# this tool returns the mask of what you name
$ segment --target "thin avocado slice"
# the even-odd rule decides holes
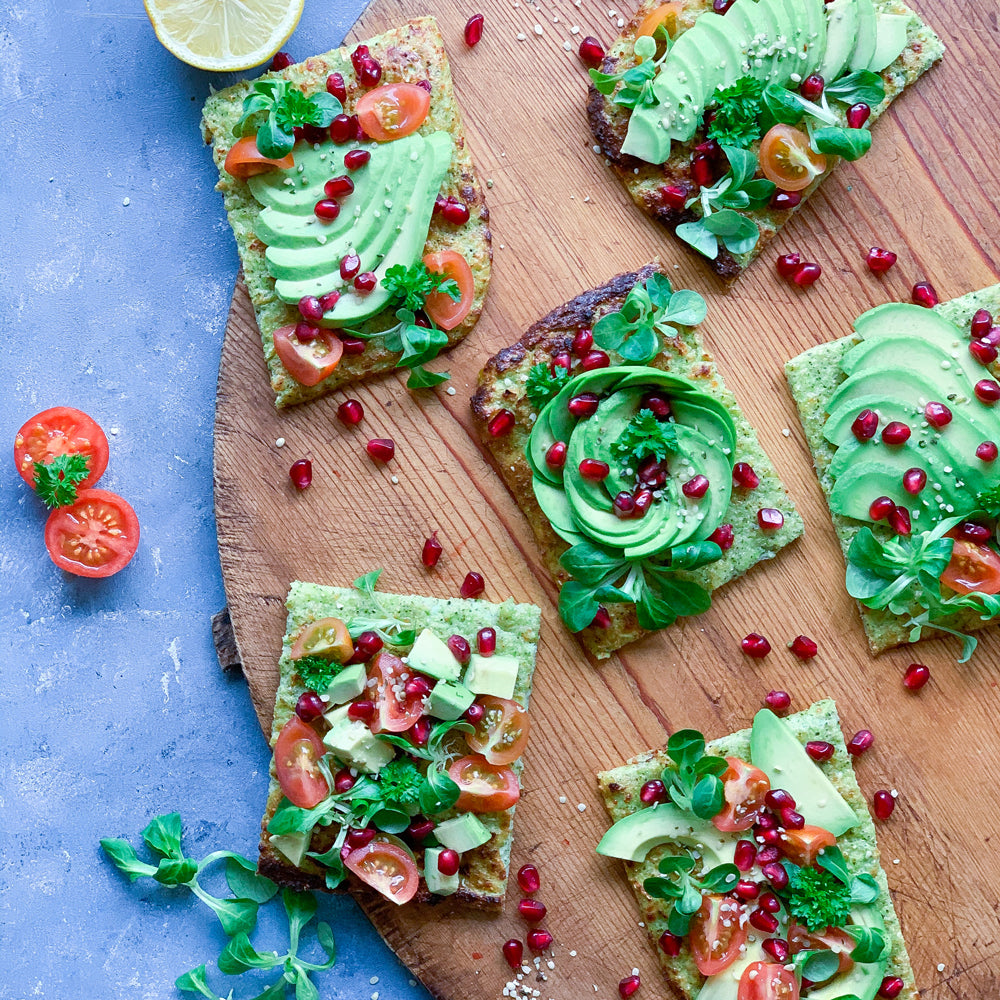
[[[871,0],[857,0],[859,17],[856,44],[848,62],[848,69],[852,72],[866,69],[874,54],[876,43],[877,24],[875,10]]]
[[[674,418],[677,423],[695,427],[711,442],[724,452],[728,452],[732,463],[732,455],[736,447],[736,431],[731,415],[720,402],[710,397],[698,398],[674,398],[671,403]]]
[[[927,401],[939,399],[941,394],[938,384],[925,374],[908,366],[899,364],[889,371],[873,371],[865,369],[848,378],[837,387],[827,404],[827,412],[832,416],[843,406],[854,406],[859,398],[874,396],[884,399],[911,400],[916,411],[920,412]]]
[[[977,363],[968,350],[950,352],[930,340],[899,333],[886,333],[868,338],[851,349],[841,361],[841,369],[849,376],[865,368],[885,370],[896,364],[904,356],[909,367],[933,373],[940,384],[939,391],[943,399],[949,392],[969,393],[977,381],[983,378],[983,367]]]
[[[717,78],[715,89],[710,93],[706,91],[706,100],[711,101],[717,89],[732,86],[736,81],[749,72],[749,62],[743,50],[739,47],[734,39],[734,33],[723,30],[724,18],[714,16],[709,17],[707,12],[699,18],[700,28],[704,35],[706,48],[710,46],[712,52],[718,56]]]
[[[751,762],[766,773],[773,789],[782,788],[791,794],[807,824],[820,826],[838,837],[857,825],[859,819],[818,765],[808,755],[802,745],[785,722],[768,709],[762,709],[756,715],[751,728],[750,745]]]
[[[860,14],[857,0],[834,0],[826,6],[827,26],[826,51],[818,72],[825,81],[833,82],[843,75],[856,46]]]
[[[824,0],[803,0],[799,6],[805,29],[800,36],[800,44],[804,44],[805,48],[800,74],[804,78],[818,71],[825,57],[827,45],[827,32],[826,5]]]
[[[907,15],[878,12],[877,17],[875,50],[866,68],[873,72],[880,72],[896,61],[906,47],[908,30],[911,17]]]
[[[586,536],[578,531],[569,502],[562,488],[555,487],[535,476],[532,483],[534,495],[539,505],[555,533],[572,545],[586,540]]]
[[[956,350],[963,346],[964,337],[958,328],[935,311],[910,303],[886,303],[865,312],[855,320],[854,327],[857,333],[866,339],[874,335],[888,333],[902,333],[914,337],[922,337],[939,343],[945,348]]]
[[[823,986],[810,988],[809,1000],[841,1000],[845,997],[853,996],[860,1000],[875,1000],[886,972],[888,957],[887,947],[878,961],[869,963],[855,963],[850,971],[833,979]],[[875,903],[864,906],[856,906],[851,910],[850,924],[885,932],[885,922],[879,909]]]
[[[830,443],[838,446],[855,439],[851,427],[858,414],[865,409],[877,411],[880,416],[880,426],[884,426],[887,422],[898,420],[909,424],[912,428],[922,417],[922,409],[914,404],[905,403],[897,399],[886,399],[884,395],[869,394],[852,399],[836,411],[830,413],[823,427],[823,435]]]

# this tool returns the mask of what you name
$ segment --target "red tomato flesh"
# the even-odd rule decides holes
[[[456,805],[459,811],[479,813],[490,813],[505,810],[519,801],[520,791],[516,775],[509,767],[493,765],[480,755],[474,754],[455,760],[448,768],[448,774],[460,787],[460,796]]]
[[[372,725],[373,732],[384,732],[399,733],[410,729],[423,713],[424,699],[421,694],[407,695],[405,691],[405,682],[400,675],[410,672],[399,657],[386,651],[381,651],[368,667],[368,677],[377,679],[376,695],[378,714]]]
[[[507,765],[518,759],[523,753],[528,741],[529,729],[529,719],[527,711],[517,702],[492,696],[481,696],[478,700],[485,710],[482,718],[474,724],[474,732],[466,734],[466,740],[470,748],[484,757],[491,765]]]
[[[941,582],[953,591],[963,595],[975,592],[992,595],[1000,593],[1000,556],[992,548],[962,539],[956,539],[949,564],[941,576]]]
[[[306,656],[317,656],[332,660],[337,663],[346,663],[353,655],[354,649],[347,625],[340,619],[332,617],[317,620],[311,623],[302,630],[296,639],[291,652],[292,659],[300,659]]]
[[[237,141],[228,152],[223,168],[233,176],[242,179],[277,168],[288,169],[294,167],[294,160],[291,152],[279,159],[270,159],[262,155],[257,148],[255,136],[244,136]]]
[[[799,830],[785,829],[779,848],[786,857],[794,863],[802,867],[809,867],[815,864],[821,850],[836,845],[836,839],[833,834],[821,827],[806,825]]]
[[[63,570],[78,576],[97,578],[112,576],[128,564],[138,547],[140,531],[138,520],[132,507],[119,495],[100,489],[81,490],[72,504],[52,510],[45,525],[45,545],[54,563]]]
[[[377,838],[367,845],[352,852],[345,860],[345,866],[360,879],[397,905],[401,905],[411,900],[418,890],[419,874],[414,859],[401,845]]]
[[[378,142],[387,142],[407,136],[416,131],[427,118],[430,108],[430,93],[422,87],[407,83],[393,83],[376,88],[363,95],[357,103],[356,112],[364,132]]]
[[[109,450],[106,436],[98,424],[82,411],[68,407],[54,407],[37,414],[25,423],[15,435],[14,457],[18,473],[34,489],[36,462],[48,463],[58,456],[80,454],[87,458],[89,465],[88,475],[77,487],[82,490],[93,486],[100,478],[107,466]]]
[[[294,714],[285,724],[279,735],[274,748],[274,758],[277,776],[282,791],[292,804],[301,808],[310,809],[322,802],[329,794],[329,787],[317,763],[325,752],[325,747],[317,731]]]
[[[430,272],[436,274],[443,274],[456,281],[460,294],[460,299],[456,302],[448,295],[442,292],[432,292],[425,300],[424,311],[441,330],[449,331],[459,325],[471,311],[475,295],[475,286],[472,271],[465,257],[454,251],[441,251],[424,255],[423,262]]]
[[[690,929],[690,946],[696,964],[702,975],[713,976],[729,967],[737,958],[748,934],[747,925],[741,926],[742,905],[737,900],[717,894],[706,894],[703,899],[702,906],[694,916]]]
[[[788,929],[787,938],[792,956],[804,950],[830,949],[838,955],[839,964],[835,975],[841,975],[850,971],[854,964],[851,954],[858,942],[844,929],[830,927],[821,932],[810,932],[804,927],[792,920]]]
[[[726,757],[728,768],[721,776],[724,786],[725,801],[722,811],[711,820],[719,831],[730,832],[742,831],[750,828],[755,822],[760,811],[765,806],[765,797],[770,788],[769,779],[763,771],[736,757]]]
[[[325,328],[318,328],[314,339],[307,342],[300,341],[295,332],[296,325],[289,325],[274,330],[273,337],[275,349],[281,362],[295,380],[305,386],[314,386],[330,375],[337,367],[343,354],[343,343],[333,331]]]
[[[799,985],[794,973],[780,965],[764,962],[753,962],[745,969],[739,983],[738,1000],[799,1000],[800,994]]]

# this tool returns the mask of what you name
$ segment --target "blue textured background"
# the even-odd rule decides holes
[[[0,282],[0,353],[7,386],[0,395],[0,440],[9,449],[20,423],[44,408],[65,403],[88,411],[109,433],[111,460],[101,485],[130,499],[142,523],[142,546],[128,570],[106,581],[80,580],[60,573],[44,554],[42,507],[17,476],[8,451],[0,481],[0,957],[0,998],[178,998],[173,979],[204,961],[220,995],[253,996],[252,984],[222,976],[212,965],[225,940],[214,916],[185,890],[167,890],[146,879],[131,886],[103,857],[97,843],[102,835],[132,839],[158,813],[180,810],[191,856],[226,847],[254,857],[269,758],[243,680],[223,678],[211,642],[209,616],[224,605],[212,508],[211,457],[215,383],[224,327],[237,267],[235,247],[214,185],[217,173],[199,133],[200,107],[209,89],[232,81],[184,66],[159,45],[139,3],[15,0],[0,13],[0,88],[5,126],[0,139],[0,231],[6,236]],[[341,957],[333,971],[315,977],[323,997],[392,1000],[424,996],[350,901],[325,900],[319,913],[333,925]],[[363,6],[362,0],[310,0],[287,48],[298,59],[339,44]],[[257,931],[257,947],[285,950],[284,920],[276,911]]]

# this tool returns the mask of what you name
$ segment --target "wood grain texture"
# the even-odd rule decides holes
[[[467,50],[460,32],[472,9],[462,0],[377,0],[351,34],[358,40],[417,14],[435,13],[445,34],[468,135],[481,175],[488,180],[496,266],[486,311],[475,332],[448,356],[455,396],[438,389],[413,396],[394,375],[355,388],[367,418],[350,430],[335,420],[341,394],[280,415],[273,408],[253,317],[242,287],[237,288],[221,362],[216,433],[216,506],[223,575],[244,669],[263,726],[269,725],[288,583],[295,578],[342,585],[370,567],[385,566],[384,587],[393,591],[454,595],[468,569],[485,573],[488,599],[532,600],[543,608],[543,632],[533,704],[534,726],[512,864],[538,863],[555,941],[555,969],[533,987],[554,1000],[615,996],[618,979],[639,967],[646,997],[668,996],[619,865],[592,853],[606,825],[593,775],[691,725],[714,737],[746,725],[768,689],[788,689],[797,708],[824,694],[837,699],[847,734],[865,725],[876,733],[876,747],[857,764],[862,789],[898,788],[898,808],[879,838],[924,1000],[1000,997],[1000,862],[988,774],[1000,750],[997,633],[987,633],[972,664],[956,665],[954,642],[940,640],[870,658],[854,605],[843,590],[843,563],[782,376],[782,362],[807,347],[846,334],[855,315],[883,301],[907,299],[912,282],[928,278],[945,298],[997,281],[1000,184],[994,160],[1000,125],[1000,41],[996,5],[956,0],[916,4],[948,45],[948,55],[875,128],[874,152],[858,163],[843,165],[727,296],[711,273],[635,209],[591,144],[584,115],[585,73],[562,42],[592,33],[607,42],[618,30],[595,0],[485,0],[486,33],[477,49]],[[656,255],[677,268],[677,283],[704,292],[710,303],[703,335],[807,521],[806,538],[718,594],[712,611],[634,645],[597,668],[558,623],[554,593],[523,520],[475,442],[467,403],[481,362],[562,301]],[[509,975],[498,945],[525,930],[515,912],[516,886],[503,916],[494,920],[449,909],[403,910],[365,896],[360,902],[388,942],[435,995],[452,999],[498,997]],[[825,267],[821,281],[804,294],[774,277],[773,256],[796,249]],[[867,272],[863,253],[875,243],[899,253],[899,264],[880,281]],[[933,681],[915,697],[901,687],[902,670],[915,657],[931,666]],[[743,658],[738,639],[751,630],[768,635],[775,650],[762,662]],[[783,644],[801,632],[817,639],[821,654],[808,664],[795,661]],[[314,485],[299,495],[286,477],[291,462],[302,456],[314,461]],[[398,458],[376,467],[363,450],[373,436],[393,436]],[[446,553],[433,573],[420,566],[420,546],[436,528]]]

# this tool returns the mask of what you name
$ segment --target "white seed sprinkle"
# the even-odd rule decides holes
[[[783,436],[787,437],[786,438],[791,436],[791,431],[790,429],[786,427],[787,428],[783,428],[781,432]]]
[[[569,40],[565,40],[563,44],[563,49],[569,53],[572,49],[572,44]]]
[[[447,394],[451,395],[455,395],[456,393],[456,389],[452,386],[448,386],[445,390]]]
[[[393,485],[397,485],[399,483],[399,479],[396,475],[392,475],[390,480]]]
[[[516,40],[521,41],[527,40],[526,39],[526,34],[522,32],[519,32],[516,36]]]
[[[580,802],[577,806],[578,812],[583,813],[586,809],[586,804]]]
[[[130,198],[126,197],[125,197],[122,202],[122,206],[128,207],[130,204]]]
[[[544,32],[543,27],[539,24],[535,24],[533,29],[536,36],[541,36]]]
[[[379,977],[377,976],[372,976],[369,981],[370,985],[374,985],[378,983],[379,981]]]
[[[576,957],[577,955],[577,951],[572,949],[569,953],[570,957]]]
[[[577,25],[573,25],[570,29],[571,35],[577,35],[580,31],[580,27]]]
[[[944,972],[946,967],[944,963],[939,963],[937,966],[937,971],[940,972]]]
[[[285,444],[285,439],[282,437],[278,437],[275,442],[275,446],[279,448],[283,447]]]
[[[567,800],[567,796],[559,796],[558,800],[560,804],[566,804]]]

